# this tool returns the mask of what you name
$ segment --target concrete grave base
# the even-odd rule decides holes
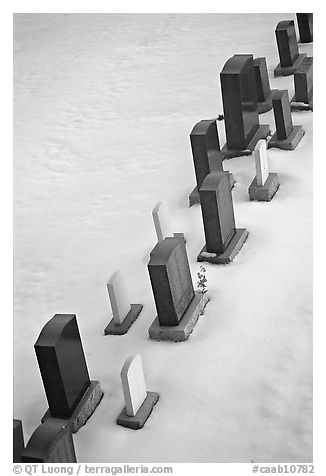
[[[193,190],[189,196],[189,207],[196,204],[200,204],[200,199],[197,185]],[[230,185],[230,189],[232,190],[236,182],[232,174],[233,173],[229,173]]]
[[[293,126],[293,129],[289,135],[286,139],[278,139],[277,137],[277,133],[276,131],[267,144],[267,148],[277,148],[287,150],[294,150],[304,135],[305,131],[302,126],[298,125],[297,126]]]
[[[91,381],[91,382],[88,388],[70,418],[58,418],[52,417],[49,410],[45,413],[41,420],[42,424],[46,420],[50,419],[55,421],[59,421],[66,422],[66,425],[69,425],[72,433],[75,433],[83,426],[93,413],[103,397],[103,393],[101,389],[99,381]]]
[[[185,313],[177,326],[161,326],[159,320],[158,315],[155,319],[148,330],[150,338],[157,341],[164,340],[179,342],[187,340],[195,325],[200,315],[203,314],[203,311],[208,301],[207,293],[203,294],[197,291],[194,297],[185,312]]]
[[[124,320],[121,324],[116,324],[113,318],[109,323],[105,329],[104,332],[105,335],[122,335],[126,334],[131,326],[138,317],[143,307],[143,304],[131,304],[131,308]]]
[[[250,200],[261,201],[270,201],[273,197],[279,187],[279,182],[277,173],[269,173],[268,177],[266,181],[263,186],[257,186],[257,177],[254,178],[248,190],[249,194]]]
[[[272,109],[272,103],[273,93],[276,91],[272,89],[270,94],[266,100],[262,102],[258,102],[257,105],[258,114],[261,114],[267,112]]]
[[[290,107],[292,112],[305,111],[313,111],[313,95],[312,90],[310,94],[309,92],[309,103],[306,103],[299,101],[296,100],[296,96],[294,95],[292,99],[291,98]]]
[[[237,149],[228,149],[226,143],[223,147],[221,151],[223,156],[223,159],[227,159],[240,156],[251,155],[257,143],[261,139],[266,139],[270,133],[270,128],[268,124],[264,124],[259,126],[255,134],[249,143],[246,149],[241,150]]]
[[[120,414],[116,422],[119,425],[136,430],[138,430],[142,428],[149,417],[155,405],[159,399],[159,394],[155,392],[147,392],[147,396],[135,416],[127,416],[125,407]]]
[[[225,252],[218,255],[214,253],[207,252],[206,244],[203,248],[197,257],[197,261],[201,262],[205,261],[214,264],[227,264],[231,262],[241,249],[247,238],[249,233],[246,229],[236,229],[235,234],[231,240]]]
[[[299,54],[297,58],[292,66],[288,66],[282,67],[280,63],[278,64],[274,70],[274,77],[285,76],[291,75],[295,73],[295,72],[300,66],[304,59],[305,59],[306,55],[304,52],[303,54]]]

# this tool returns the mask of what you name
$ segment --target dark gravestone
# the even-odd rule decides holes
[[[149,274],[158,315],[152,324],[149,330],[149,334],[152,339],[159,340],[172,340],[179,341],[187,339],[207,301],[207,297],[203,294],[194,292],[186,249],[184,239],[168,237],[158,243],[151,252],[148,267]]]
[[[291,101],[291,111],[306,110],[312,110],[313,106],[312,102],[313,102],[313,57],[306,57],[299,68],[294,74],[294,80],[295,94]]]
[[[22,462],[27,463],[72,463],[77,462],[72,435],[70,427],[63,422],[51,420],[47,420],[46,422],[38,426],[32,435],[25,449],[22,454]]]
[[[277,90],[273,96],[273,109],[276,128],[276,131],[268,143],[268,148],[274,147],[283,149],[292,150],[295,148],[305,133],[302,126],[293,126],[292,117],[288,94],[288,90]]]
[[[259,57],[254,59],[254,69],[255,75],[257,96],[258,106],[258,114],[263,113],[268,111],[272,109],[272,92],[270,86],[267,68],[266,59],[263,57]]]
[[[34,346],[49,406],[49,410],[45,417],[72,419],[73,432],[77,431],[80,426],[84,424],[103,396],[98,381],[91,382],[89,376],[75,314],[56,314],[43,328]],[[92,398],[92,402],[95,406],[89,404],[88,398]]]
[[[194,291],[190,271],[185,244],[183,240],[176,238],[166,238],[157,244],[151,253],[150,261],[148,265],[148,269],[159,319],[160,324],[169,326],[178,324],[187,308],[194,296]]]
[[[297,13],[296,15],[297,19],[298,27],[299,28],[300,40],[301,43],[308,43],[313,41],[313,13]]]
[[[307,55],[303,54],[299,54],[294,22],[293,20],[287,20],[278,23],[275,32],[280,61],[279,65],[275,68],[274,72],[274,76],[284,76],[293,74],[300,65],[303,59]]]
[[[241,248],[247,237],[248,233],[245,229],[236,229],[232,198],[230,190],[228,186],[228,178],[226,172],[213,172],[205,178],[199,191],[200,196],[206,244],[197,258],[198,261],[207,261],[219,264],[225,264],[231,261]]]
[[[18,463],[22,461],[21,459],[21,455],[24,449],[24,441],[23,434],[22,421],[17,419],[13,419],[13,461],[14,463]]]
[[[223,157],[221,152],[216,122],[216,119],[210,120],[202,120],[195,125],[190,135],[190,139],[196,178],[197,185],[189,197],[189,205],[192,206],[193,204],[200,203],[198,190],[200,187],[204,179],[210,172],[219,170],[223,172],[223,164],[222,166]],[[230,173],[230,183],[231,189],[234,184],[234,179]]]
[[[259,139],[266,138],[269,132],[269,125],[259,125],[257,105],[257,94],[254,68],[252,55],[234,55],[225,64],[220,74],[225,124],[227,144],[221,149],[224,157],[234,157],[251,153]]]

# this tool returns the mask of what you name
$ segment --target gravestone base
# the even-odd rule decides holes
[[[55,421],[61,421],[66,422],[66,425],[69,425],[72,433],[75,433],[83,426],[93,413],[103,397],[103,393],[101,389],[99,381],[91,381],[90,385],[84,394],[75,410],[69,418],[60,418],[52,417],[49,408],[40,421],[43,423],[46,420],[51,419]]]
[[[306,56],[306,53],[302,53],[304,54],[299,54],[297,58],[294,62],[292,66],[286,66],[282,67],[280,63],[278,64],[274,70],[274,77],[285,76],[291,75],[295,73],[295,72],[300,66]]]
[[[121,324],[116,324],[113,318],[107,326],[104,331],[104,335],[122,335],[126,334],[131,326],[135,321],[138,317],[143,307],[143,304],[131,304],[131,308],[129,312]]]
[[[184,233],[180,232],[175,232],[177,233],[173,233],[173,237],[177,238],[181,238],[184,239],[185,243],[186,241],[184,237]]]
[[[214,264],[227,264],[231,262],[241,249],[247,238],[249,233],[246,229],[241,228],[237,229],[226,250],[224,253],[219,254],[207,252],[206,244],[203,248],[197,257],[197,261],[201,262],[205,261]]]
[[[265,101],[259,102],[258,101],[257,106],[258,114],[261,114],[267,112],[272,109],[272,103],[273,93],[276,91],[272,89],[270,94]]]
[[[294,150],[304,135],[305,131],[301,125],[296,125],[298,126],[293,126],[293,129],[289,135],[286,139],[278,139],[277,136],[277,132],[274,133],[267,145],[268,149],[271,148],[277,148],[287,150]]]
[[[250,200],[261,201],[271,201],[271,200],[275,194],[279,187],[278,175],[275,173],[269,173],[268,177],[263,186],[257,186],[257,177],[254,178],[248,190],[249,194]]]
[[[118,418],[116,422],[119,425],[136,430],[138,430],[142,428],[152,412],[155,405],[159,399],[159,394],[155,392],[147,392],[147,396],[135,416],[128,416],[126,413],[126,408],[123,409]]]
[[[200,204],[200,199],[197,185],[193,190],[189,196],[189,207],[196,204]],[[232,190],[236,182],[232,174],[233,173],[229,173],[230,185],[230,189]]]
[[[200,315],[202,315],[205,307],[208,301],[208,295],[197,291],[194,297],[185,312],[185,313],[177,326],[161,326],[159,320],[158,316],[157,316],[148,330],[150,338],[157,341],[166,340],[177,342],[179,342],[187,340],[195,325]]]
[[[307,103],[301,101],[297,101],[296,98],[296,96],[294,95],[290,103],[291,110],[292,112],[305,111],[313,111],[313,92],[311,91],[308,96],[309,100],[309,102]]]
[[[221,151],[223,156],[223,159],[227,159],[242,156],[251,155],[257,143],[261,139],[266,139],[270,133],[270,128],[268,124],[264,124],[259,126],[255,134],[249,143],[246,149],[241,150],[237,149],[228,149],[226,143]]]

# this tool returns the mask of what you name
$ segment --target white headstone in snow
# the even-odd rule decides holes
[[[173,234],[169,218],[169,213],[167,203],[165,200],[156,204],[152,212],[153,219],[158,241],[162,241],[167,237],[173,237]]]
[[[256,178],[258,186],[263,186],[267,179],[269,174],[267,158],[267,148],[265,140],[262,139],[257,142],[257,144],[254,149],[254,154],[256,170]]]
[[[137,355],[135,356],[130,356],[125,362],[121,371],[121,379],[125,402],[126,412],[128,416],[135,416],[141,406],[146,398],[147,394],[144,376],[141,355]]]
[[[127,287],[124,277],[121,271],[117,269],[111,276],[107,284],[107,287],[111,304],[112,311],[115,324],[121,324],[124,320],[129,312],[131,308]]]

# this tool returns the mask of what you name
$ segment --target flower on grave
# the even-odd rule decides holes
[[[207,292],[207,286],[206,270],[207,269],[202,266],[200,266],[200,271],[196,273],[198,278],[197,285],[197,289],[203,294]]]

